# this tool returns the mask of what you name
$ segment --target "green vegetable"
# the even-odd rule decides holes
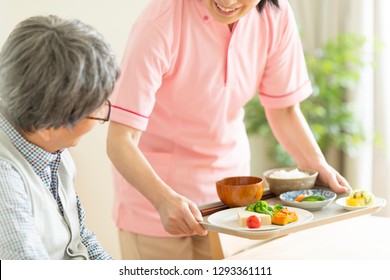
[[[259,200],[259,201],[253,204],[247,206],[245,210],[248,211],[260,213],[270,215],[272,218],[274,214],[278,212],[285,207],[281,206],[283,205],[277,204],[273,207],[269,206],[267,202],[263,200]]]
[[[311,195],[306,197],[301,201],[306,201],[310,202],[321,201],[325,200],[325,197],[321,195]]]
[[[248,211],[255,212],[254,208],[255,206],[255,204],[250,204],[252,205],[248,205],[245,210]]]
[[[280,204],[276,204],[275,206],[274,204],[273,211],[274,215],[275,214],[284,208],[285,207]]]

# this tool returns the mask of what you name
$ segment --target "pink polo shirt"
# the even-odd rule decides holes
[[[152,0],[139,17],[132,28],[122,64],[122,74],[114,94],[112,120],[144,131],[139,145],[144,154],[160,177],[177,192],[194,201],[199,205],[218,201],[214,182],[224,177],[239,175],[248,175],[250,171],[250,151],[243,121],[244,113],[243,106],[259,91],[262,106],[273,108],[284,107],[298,103],[312,94],[296,23],[287,0],[280,0],[280,9],[267,6],[260,15],[255,8],[235,25],[232,33],[227,26],[214,21],[201,0]],[[137,233],[153,236],[170,236],[162,227],[158,213],[141,194],[114,171],[115,189],[114,217],[118,228]]]

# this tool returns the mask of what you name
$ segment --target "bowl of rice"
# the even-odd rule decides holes
[[[318,171],[303,168],[293,167],[282,167],[268,170],[263,173],[263,180],[265,184],[269,189],[272,193],[278,196],[283,193],[289,191],[310,189],[314,187],[318,175]]]

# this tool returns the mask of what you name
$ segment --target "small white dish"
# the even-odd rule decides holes
[[[283,193],[279,196],[280,199],[283,203],[285,205],[301,208],[308,210],[314,211],[315,210],[319,210],[329,205],[336,198],[337,194],[327,189],[309,189],[307,190],[299,190],[291,191]],[[325,197],[325,200],[321,201],[303,201],[299,202],[295,201],[295,198],[302,194],[307,195],[321,195]]]
[[[375,198],[374,204],[370,206],[350,206],[346,205],[346,199],[349,197],[347,196],[348,197],[343,197],[336,200],[336,203],[343,208],[348,211],[352,211],[365,208],[378,207],[382,207],[386,205],[386,201],[384,198],[376,197]]]

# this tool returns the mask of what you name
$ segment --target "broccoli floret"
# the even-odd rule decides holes
[[[247,211],[255,212],[270,215],[272,218],[274,214],[278,212],[282,209],[284,208],[281,204],[277,204],[272,207],[265,201],[263,200],[259,200],[259,201],[253,204],[247,206],[245,209]]]
[[[254,211],[258,213],[267,214],[273,216],[273,209],[272,207],[268,205],[268,203],[262,200],[261,200],[256,203],[255,203],[254,207]]]
[[[255,212],[254,207],[255,209],[255,204],[250,204],[252,205],[248,205],[245,209],[247,211]]]
[[[273,210],[274,215],[275,214],[284,208],[281,204],[277,204],[275,206],[274,204]]]

